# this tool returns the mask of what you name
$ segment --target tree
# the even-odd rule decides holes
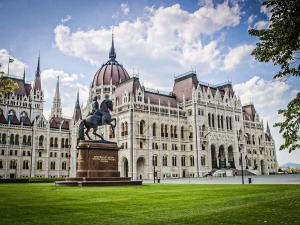
[[[3,72],[0,72],[0,94],[4,94],[9,93],[14,91],[18,88],[18,84],[14,81],[8,77],[5,77]]]
[[[249,30],[250,35],[258,37],[259,41],[252,53],[257,60],[261,62],[271,62],[275,65],[280,66],[280,70],[274,75],[274,79],[283,78],[287,78],[291,76],[298,77],[300,76],[299,56],[300,42],[300,0],[266,0],[261,4],[270,11],[271,15],[268,28],[260,30],[254,29]],[[284,115],[284,121],[274,124],[280,128],[280,132],[285,140],[284,144],[280,146],[280,150],[288,149],[290,152],[300,147],[299,143],[300,139],[299,135],[300,131],[300,91],[293,100],[288,104],[287,109],[279,110],[279,114]]]

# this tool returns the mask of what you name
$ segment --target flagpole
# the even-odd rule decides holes
[[[8,70],[7,74],[9,77],[9,67],[10,61],[10,57],[9,55],[8,66]]]

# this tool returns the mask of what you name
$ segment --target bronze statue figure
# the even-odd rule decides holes
[[[93,129],[93,134],[98,137],[101,138],[101,141],[105,141],[103,137],[97,133],[98,126],[109,125],[110,125],[113,133],[114,135],[116,124],[116,119],[111,117],[110,113],[113,109],[113,102],[107,98],[109,97],[107,95],[105,98],[102,102],[99,110],[99,105],[97,99],[98,98],[94,96],[92,104],[93,108],[92,112],[84,119],[81,122],[79,126],[79,140],[83,140],[85,139],[84,134],[86,134],[90,141],[91,140],[93,139],[89,136],[89,134],[90,129]],[[84,132],[85,127],[86,131]]]

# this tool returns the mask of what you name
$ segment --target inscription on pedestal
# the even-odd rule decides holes
[[[93,156],[93,158],[91,159],[99,161],[103,163],[108,163],[112,161],[112,162],[116,161],[115,158],[116,157],[108,156]]]

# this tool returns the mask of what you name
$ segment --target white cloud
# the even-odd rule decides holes
[[[62,70],[48,69],[42,71],[41,77],[42,79],[42,87],[44,91],[45,99],[45,108],[44,113],[47,119],[49,117],[50,113],[54,94],[58,75],[60,79],[60,92],[62,103],[63,110],[63,114],[68,117],[72,117],[76,99],[77,90],[79,90],[80,96],[80,102],[86,102],[88,97],[89,90],[88,86],[82,85],[82,79],[84,79],[84,74],[69,74]]]
[[[247,22],[249,26],[252,25],[256,16],[254,15],[253,15],[249,16],[249,18],[247,20]]]
[[[68,15],[67,15],[61,19],[61,23],[64,23],[72,19],[72,16]]]
[[[128,3],[121,3],[120,9],[121,11],[124,15],[128,15],[130,11],[130,9],[128,5]]]
[[[221,61],[222,56],[218,47],[218,41],[213,35],[224,28],[237,26],[240,22],[240,10],[237,4],[230,6],[226,0],[224,3],[215,5],[211,4],[206,4],[193,12],[189,12],[182,9],[178,3],[169,7],[151,8],[145,8],[146,15],[142,18],[138,18],[133,21],[123,21],[114,27],[115,41],[117,52],[117,59],[126,60],[122,62],[126,68],[140,67],[140,72],[146,80],[155,76],[167,75],[172,74],[176,71],[186,72],[192,66],[204,71],[212,71],[217,68]],[[56,47],[65,54],[81,58],[92,64],[101,65],[107,58],[111,37],[111,30],[107,27],[82,31],[72,31],[67,25],[61,24],[54,29]],[[207,37],[205,44],[201,39],[203,36]]]
[[[248,56],[250,56],[250,54],[254,47],[253,45],[244,44],[230,50],[224,59],[224,64],[223,69],[229,71],[234,70],[237,65],[241,63],[240,62]]]
[[[266,29],[268,28],[270,23],[268,22],[270,21],[265,21],[261,20],[263,21],[259,21],[255,23],[254,28],[259,30]]]
[[[1,64],[0,70],[6,74],[7,74],[8,70],[8,63],[9,57],[14,60],[13,62],[9,64],[9,74],[12,75],[22,77],[23,75],[24,69],[28,67],[27,66],[25,63],[18,59],[10,55],[8,51],[5,49],[0,49],[0,66]]]

